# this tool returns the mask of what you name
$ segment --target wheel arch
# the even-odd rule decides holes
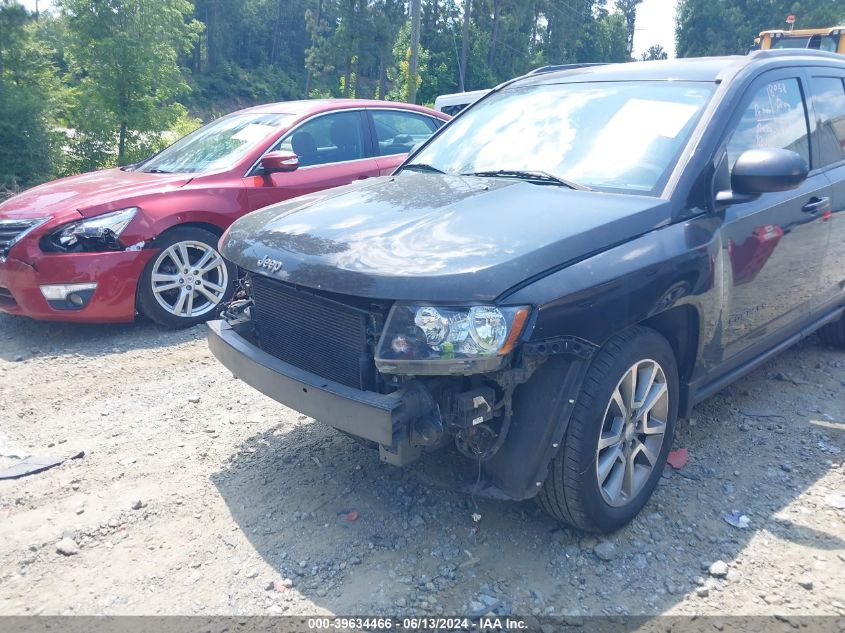
[[[665,311],[641,321],[639,325],[650,328],[658,333],[666,339],[670,345],[675,356],[678,369],[679,388],[679,416],[684,417],[689,417],[692,406],[690,390],[687,386],[691,381],[698,360],[701,337],[701,319],[698,311],[694,306],[687,304],[673,307]]]
[[[216,235],[219,239],[223,234],[225,229],[217,224],[205,221],[194,220],[184,222],[174,223],[160,230],[154,238],[147,243],[147,248],[156,248],[161,239],[173,231],[178,229],[187,228],[195,228],[205,230]]]
[[[684,381],[690,380],[696,363],[700,338],[700,317],[696,308],[689,304],[676,306],[640,322],[639,325],[655,330],[669,342],[675,355],[678,366],[679,378]]]

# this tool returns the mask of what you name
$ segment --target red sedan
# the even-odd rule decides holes
[[[212,316],[217,305],[232,293],[237,273],[216,251],[218,239],[234,220],[253,210],[297,196],[392,172],[414,145],[426,139],[449,118],[442,113],[414,105],[362,100],[320,100],[279,103],[239,111],[214,121],[139,164],[70,177],[33,188],[0,204],[0,311],[47,320],[98,322],[130,322],[138,310],[160,324],[173,327],[192,325]]]

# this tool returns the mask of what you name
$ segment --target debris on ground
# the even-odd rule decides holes
[[[15,479],[45,471],[62,463],[65,459],[51,456],[31,456],[3,469],[0,469],[0,480]]]
[[[607,541],[603,541],[594,547],[593,550],[597,557],[606,562],[614,560],[618,555],[617,547],[613,542]]]
[[[825,502],[830,506],[840,510],[845,510],[845,495],[841,494],[832,494],[825,497]]]
[[[64,537],[56,544],[56,552],[65,556],[72,556],[78,554],[80,550],[78,545],[72,538]]]
[[[670,452],[667,458],[667,462],[673,469],[678,470],[683,469],[687,464],[689,460],[689,452],[687,448],[679,448]]]
[[[708,569],[708,573],[712,576],[718,578],[723,578],[727,577],[729,570],[727,563],[721,560],[717,560],[710,565]]]
[[[354,522],[358,519],[359,515],[357,511],[351,511],[347,513],[345,517],[348,522]]]
[[[723,516],[724,521],[735,528],[746,529],[749,527],[751,521],[749,517],[741,512],[734,509],[733,511],[724,515]]]

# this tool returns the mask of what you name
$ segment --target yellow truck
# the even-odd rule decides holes
[[[754,50],[760,50],[793,48],[812,49],[845,54],[845,25],[839,26],[822,28],[787,30],[769,30],[761,32],[755,40]]]

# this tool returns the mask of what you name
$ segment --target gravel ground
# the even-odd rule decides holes
[[[629,527],[603,540],[557,526],[530,502],[507,503],[477,500],[481,531],[471,530],[475,501],[442,485],[454,477],[455,452],[434,455],[404,471],[380,464],[376,454],[347,437],[284,408],[231,377],[206,350],[203,327],[171,334],[145,323],[129,326],[77,326],[39,323],[0,314],[0,448],[18,447],[36,455],[85,455],[40,474],[0,483],[0,614],[398,614],[495,612],[521,614],[845,614],[845,511],[831,505],[845,492],[845,355],[810,338],[696,408],[692,419],[680,423],[675,445],[689,449],[690,463],[679,472],[668,468],[652,501]],[[735,509],[751,520],[746,530],[730,526],[722,517]],[[16,460],[0,456],[0,469]]]

